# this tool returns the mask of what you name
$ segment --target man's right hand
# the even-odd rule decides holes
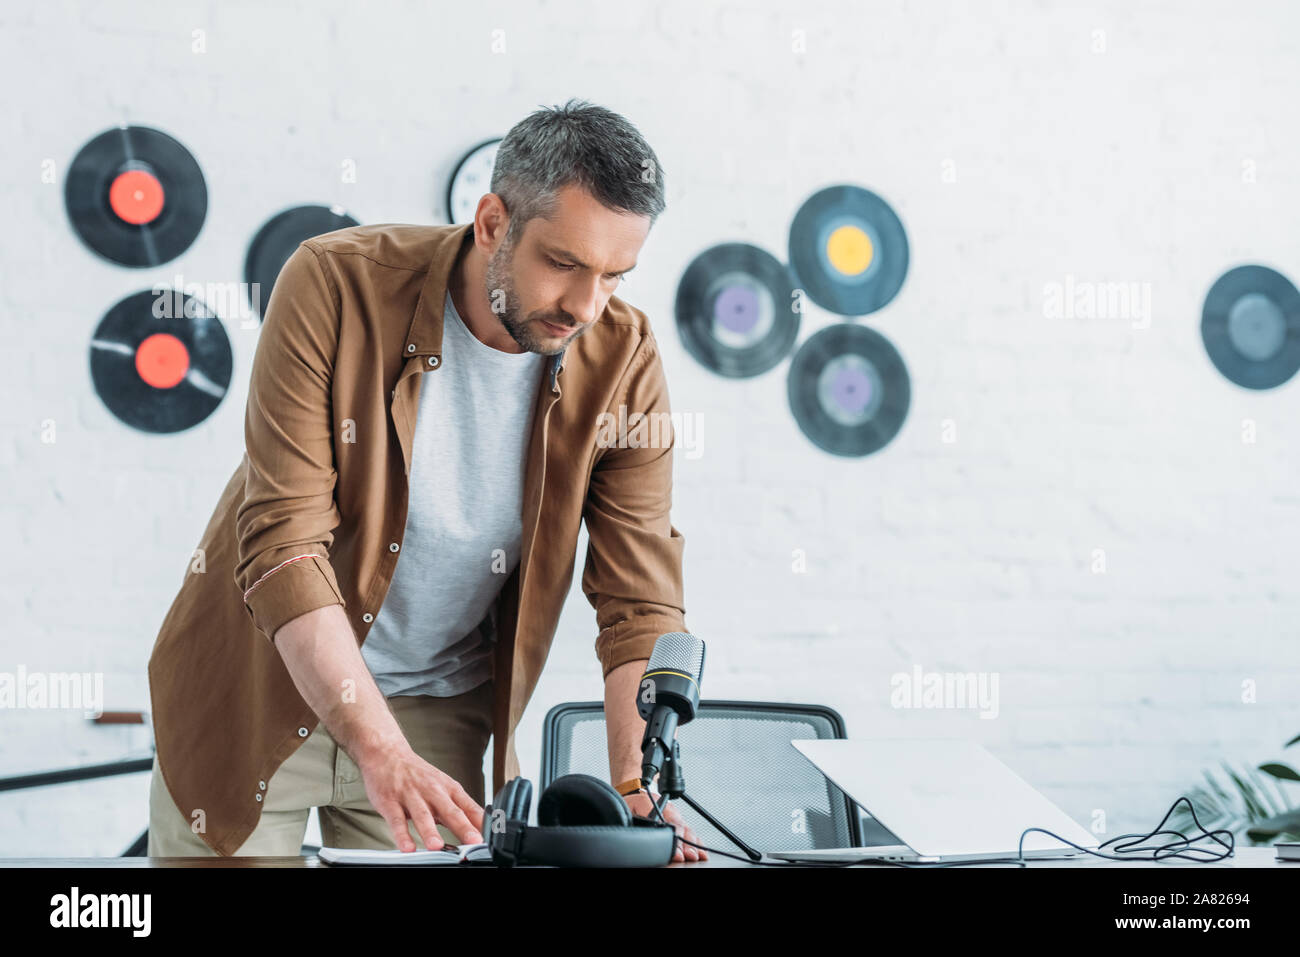
[[[360,769],[369,801],[390,825],[397,848],[408,852],[416,849],[406,822],[412,821],[429,850],[445,846],[436,825],[447,827],[463,843],[482,843],[483,809],[474,802],[459,783],[420,757],[410,746],[360,654],[359,645],[342,605],[337,603],[310,611],[280,626],[273,639],[300,694],[320,718],[339,747],[352,757]]]
[[[389,825],[398,849],[404,852],[415,851],[415,844],[410,835],[407,822],[412,821],[428,849],[437,850],[445,845],[436,827],[439,823],[453,832],[460,843],[483,843],[484,809],[475,802],[458,782],[422,758],[409,745],[399,749],[378,751],[363,757],[358,763],[369,800]]]

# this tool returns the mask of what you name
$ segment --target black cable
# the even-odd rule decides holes
[[[1194,807],[1186,796],[1180,796],[1171,806],[1155,829],[1144,835],[1131,834],[1121,835],[1099,844],[1097,851],[1082,847],[1054,833],[1041,828],[1027,828],[1020,836],[1016,857],[944,862],[893,861],[878,857],[865,857],[848,861],[827,861],[793,858],[776,861],[759,861],[685,840],[674,832],[676,842],[760,866],[844,867],[870,863],[919,869],[1011,863],[1024,868],[1029,859],[1024,858],[1024,839],[1031,832],[1043,833],[1087,854],[1114,861],[1150,861],[1157,862],[1171,858],[1181,858],[1197,863],[1213,863],[1232,856],[1235,851],[1235,839],[1231,831],[1224,829],[1207,831],[1197,818]],[[1201,833],[1191,838],[1179,831],[1162,829],[1180,803],[1186,803],[1194,823]],[[1166,844],[1133,847],[1160,834],[1177,835],[1180,840]],[[1193,844],[1207,837],[1226,850],[1221,853]],[[1117,854],[1101,853],[1099,849],[1130,838],[1137,839],[1116,847]],[[659,803],[652,798],[652,805],[661,822],[666,824]],[[1153,851],[1150,857],[1140,856],[1140,852]],[[1227,844],[1218,838],[1220,834],[1227,835]],[[1189,854],[1206,854],[1210,857],[1190,857]]]
[[[1198,819],[1194,807],[1186,796],[1180,796],[1171,806],[1154,830],[1144,835],[1122,835],[1100,844],[1098,848],[1133,837],[1138,839],[1125,845],[1116,845],[1117,854],[1107,854],[1081,847],[1051,832],[1038,828],[1031,828],[1022,833],[1018,851],[1023,857],[1024,836],[1034,831],[1047,834],[1085,853],[1105,859],[1122,861],[1133,860],[1148,860],[1156,862],[1170,858],[1181,858],[1197,863],[1213,863],[1234,855],[1235,849],[1235,838],[1230,830],[1222,829],[1207,831]],[[1175,830],[1163,831],[1163,826],[1180,803],[1186,803],[1194,824],[1200,829],[1201,835],[1191,838]],[[1159,834],[1177,834],[1181,840],[1152,848],[1138,847],[1136,851],[1153,850],[1150,858],[1123,854],[1123,850]],[[1220,854],[1208,848],[1191,846],[1199,840],[1206,836],[1227,850]],[[1201,858],[1187,856],[1188,852],[1211,855]],[[1218,838],[1219,833],[1227,836],[1227,844]],[[1171,851],[1181,846],[1183,850]]]

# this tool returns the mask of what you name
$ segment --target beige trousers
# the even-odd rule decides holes
[[[358,767],[320,723],[303,744],[270,777],[258,826],[236,852],[237,856],[300,856],[311,809],[317,807],[324,846],[392,849],[396,847],[388,824],[369,802]],[[467,692],[444,698],[422,695],[389,697],[387,701],[408,742],[416,753],[461,784],[481,807],[484,803],[483,760],[492,731],[493,680]],[[155,755],[151,784],[148,853],[150,857],[216,856],[176,806],[161,775]],[[438,830],[445,843],[462,843],[454,833],[440,824]],[[407,825],[418,850],[425,846],[412,822]]]

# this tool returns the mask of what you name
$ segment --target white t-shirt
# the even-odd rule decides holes
[[[384,696],[425,694],[446,697],[467,692],[493,677],[493,642],[479,627],[520,558],[523,472],[537,390],[548,356],[536,353],[509,354],[482,343],[463,323],[447,293],[440,368],[423,372],[412,454],[409,507],[401,548],[390,588],[360,651]]]

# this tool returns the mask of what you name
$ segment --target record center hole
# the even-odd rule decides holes
[[[184,379],[190,365],[188,349],[177,337],[167,333],[154,333],[141,342],[135,353],[136,371],[142,380],[154,388],[165,389],[174,387]]]

